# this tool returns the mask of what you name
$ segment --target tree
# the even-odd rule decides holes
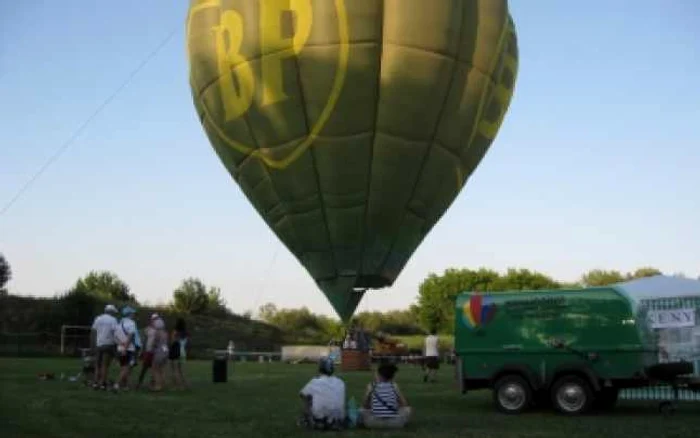
[[[287,335],[287,341],[293,343],[326,344],[332,339],[339,339],[343,333],[343,326],[341,322],[324,316],[313,314],[308,308],[304,307],[297,309],[278,309],[273,303],[267,303],[259,308],[258,314],[261,319],[267,323],[275,326]]]
[[[11,268],[9,264],[2,253],[0,253],[0,296],[9,294],[6,288],[6,284],[11,280],[12,276]]]
[[[592,270],[582,276],[581,282],[588,287],[592,287],[605,286],[625,281],[660,275],[663,273],[659,270],[652,267],[642,267],[623,275],[620,271],[612,270],[607,271],[599,269]]]
[[[362,312],[356,315],[352,321],[364,329],[373,332],[381,332],[394,335],[410,335],[423,334],[424,330],[418,325],[417,313],[413,312],[411,308],[406,310],[395,310],[387,312]]]
[[[419,286],[418,309],[418,318],[422,327],[427,330],[435,329],[442,332],[451,332],[454,326],[454,306],[457,295],[466,291],[486,291],[494,289],[500,277],[496,271],[482,268],[478,270],[462,269],[448,269],[440,276],[431,273]]]
[[[260,307],[258,312],[259,318],[263,321],[270,323],[272,322],[278,310],[277,306],[272,303],[267,303]]]
[[[501,276],[496,283],[495,290],[530,290],[553,289],[560,288],[561,284],[546,275],[526,269],[517,269],[509,268],[504,276]]]
[[[655,276],[658,275],[662,275],[661,271],[655,268],[651,267],[641,267],[636,270],[632,273],[628,273],[627,276],[628,279],[636,279]]]
[[[209,305],[211,298],[203,282],[197,278],[186,278],[181,284],[173,293],[173,306],[176,311],[187,314],[197,314],[205,312]]]
[[[207,311],[212,312],[227,313],[228,311],[225,300],[221,294],[221,289],[218,287],[210,287],[207,293]]]
[[[583,275],[581,281],[586,287],[593,287],[604,286],[624,281],[625,277],[618,271],[614,270],[606,271],[607,270],[594,269]]]
[[[455,302],[458,295],[463,292],[511,291],[528,290],[555,289],[562,287],[560,283],[541,273],[524,269],[509,268],[503,276],[491,269],[481,268],[477,270],[463,269],[448,269],[440,276],[432,274],[420,285],[418,302],[414,311],[422,327],[427,330],[435,329],[444,333],[451,333],[454,328]]]
[[[79,278],[74,286],[68,293],[80,293],[93,296],[101,299],[107,301],[129,302],[136,303],[137,301],[135,296],[131,294],[128,285],[115,274],[108,271],[91,271],[83,278]]]

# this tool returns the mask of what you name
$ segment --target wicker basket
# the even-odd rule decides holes
[[[371,363],[369,351],[351,350],[342,350],[341,357],[341,371],[366,371],[371,369]]]

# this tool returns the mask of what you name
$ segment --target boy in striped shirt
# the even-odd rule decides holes
[[[411,408],[394,380],[394,376],[398,369],[394,364],[388,363],[383,363],[378,367],[376,381],[368,385],[363,404],[363,409],[360,410],[360,417],[364,426],[368,428],[403,428],[408,421],[412,412]]]

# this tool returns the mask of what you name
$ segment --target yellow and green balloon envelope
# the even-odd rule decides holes
[[[511,101],[517,72],[518,54],[516,34],[506,0],[192,0],[188,14],[187,35],[191,88],[200,120],[216,153],[256,210],[310,274],[343,320],[350,319],[366,290],[390,287],[422,241],[450,206],[494,140]]]

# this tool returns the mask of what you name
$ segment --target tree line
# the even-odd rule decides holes
[[[487,268],[450,268],[439,274],[431,273],[419,284],[417,300],[406,309],[383,311],[361,312],[355,315],[351,322],[375,333],[381,332],[395,336],[422,335],[434,329],[443,334],[452,334],[454,327],[454,303],[457,295],[465,291],[508,291],[577,288],[609,285],[619,282],[662,274],[661,270],[651,267],[642,267],[631,272],[597,269],[584,273],[577,282],[559,281],[545,274],[533,270],[509,268],[503,273]],[[338,319],[312,313],[307,307],[281,309],[271,303],[259,307],[257,318],[280,329],[287,338],[287,342],[301,344],[305,343],[318,344],[342,337],[345,329]],[[183,280],[173,292],[171,301],[164,306],[167,310],[185,315],[218,316],[236,315],[227,305],[220,288],[206,285],[198,278],[191,277]],[[91,296],[123,303],[140,304],[127,284],[114,273],[105,271],[92,271],[79,280],[61,296],[79,301],[79,296]],[[7,294],[5,286],[12,276],[9,265],[0,253],[0,292]],[[242,317],[251,319],[251,312],[244,312]]]
[[[215,314],[224,315],[232,313],[227,307],[220,288],[213,286],[208,287],[198,278],[190,277],[183,280],[173,292],[171,301],[163,306],[159,306],[180,314],[190,315]],[[135,295],[131,293],[128,285],[113,272],[105,271],[91,271],[86,276],[79,278],[73,286],[60,296],[65,297],[76,295],[84,295],[93,296],[102,300],[139,305],[141,304]]]

